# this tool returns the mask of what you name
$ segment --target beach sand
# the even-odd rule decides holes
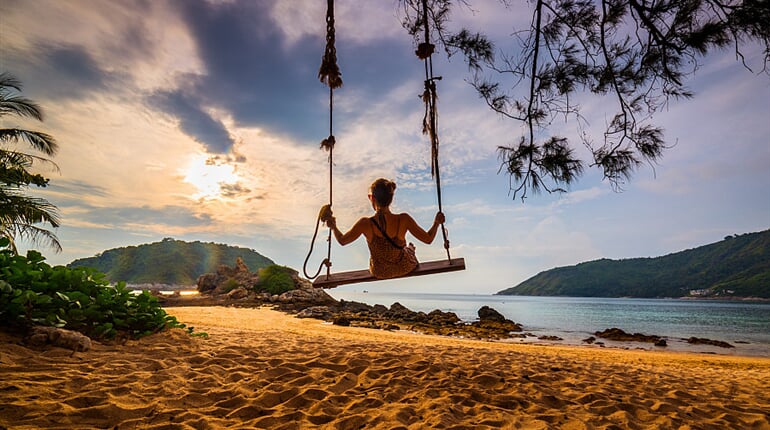
[[[90,351],[74,353],[60,348],[30,350],[6,334],[0,335],[0,428],[19,429],[61,428],[172,429],[260,428],[281,429],[329,428],[334,429],[514,428],[533,429],[629,429],[640,428],[718,429],[770,429],[770,358],[742,357],[613,349],[590,346],[572,347],[512,344],[428,336],[413,333],[333,326],[316,320],[300,319],[272,310],[213,307],[168,308],[179,320],[209,334],[208,338],[191,337],[179,329],[119,345],[94,344]]]

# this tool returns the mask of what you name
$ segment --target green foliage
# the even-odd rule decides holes
[[[762,232],[731,236],[720,242],[656,258],[639,258],[616,261],[604,259],[583,263],[573,266],[557,268],[543,272],[514,287],[502,291],[497,294],[512,295],[597,297],[687,297],[691,290],[703,290],[704,295],[712,296],[753,297],[770,298],[770,229]]]
[[[15,243],[16,238],[24,238],[36,243],[45,243],[57,251],[61,251],[61,245],[53,232],[41,227],[41,223],[56,227],[60,225],[59,209],[45,199],[28,195],[30,187],[47,187],[48,179],[32,170],[41,164],[58,169],[54,162],[36,153],[52,156],[56,153],[58,146],[54,138],[44,133],[18,128],[6,128],[6,116],[26,117],[42,121],[43,117],[42,110],[32,101],[18,95],[22,88],[21,82],[9,74],[2,72],[0,76],[0,130],[0,237],[8,238],[11,249],[16,250]],[[29,153],[18,150],[24,143],[34,151]]]
[[[728,47],[735,51],[735,58],[748,69],[754,52],[761,50],[757,62],[760,73],[767,74],[770,61],[770,2],[763,0],[690,1],[686,0],[639,1],[541,0],[529,2],[499,1],[502,10],[492,10],[495,2],[485,2],[486,13],[500,14],[511,13],[511,23],[520,22],[510,33],[512,40],[493,40],[481,33],[483,29],[470,20],[461,24],[472,28],[451,29],[452,8],[469,7],[467,0],[399,0],[404,26],[419,43],[430,32],[432,41],[443,45],[448,55],[462,54],[472,73],[468,80],[492,111],[519,124],[523,132],[509,141],[497,143],[502,171],[510,175],[512,196],[526,198],[529,192],[560,191],[576,181],[586,167],[598,167],[611,185],[620,190],[639,167],[657,162],[671,146],[666,144],[663,129],[654,123],[654,113],[666,110],[672,101],[694,97],[685,80],[701,68],[707,54]],[[603,139],[593,138],[577,98],[583,100],[590,93],[600,98],[601,109],[607,109]],[[549,133],[556,118],[573,122],[580,130],[578,141]],[[578,148],[591,150],[588,157],[580,158]]]
[[[295,289],[293,277],[292,276],[293,270],[287,267],[278,265],[271,265],[264,268],[260,269],[258,273],[259,277],[259,281],[255,287],[259,290],[265,291],[271,294],[276,295]]]
[[[165,313],[155,297],[146,292],[134,295],[122,282],[112,287],[103,274],[89,268],[69,268],[62,266],[51,266],[44,262],[45,258],[38,251],[28,251],[27,256],[19,256],[7,248],[0,250],[0,322],[4,326],[17,326],[44,325],[76,330],[94,338],[113,339],[119,334],[137,338],[168,328],[186,328],[173,317]],[[7,247],[10,242],[6,239],[0,239],[0,247]],[[192,334],[192,327],[187,330]]]
[[[228,265],[240,257],[252,271],[275,263],[253,250],[221,244],[196,242],[187,242],[166,238],[159,242],[148,244],[118,248],[105,251],[99,255],[74,261],[67,266],[71,268],[82,267],[91,267],[106,274],[107,279],[113,282],[122,280],[130,284],[157,283],[176,285],[195,285],[199,276],[206,273],[213,273],[221,265]]]
[[[239,284],[237,280],[233,279],[228,279],[230,280],[227,280],[223,288],[222,287],[222,292],[226,294],[235,289],[239,287]]]

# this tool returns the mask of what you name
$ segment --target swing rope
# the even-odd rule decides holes
[[[333,132],[333,101],[334,89],[341,87],[343,83],[341,76],[341,72],[337,63],[335,39],[334,0],[327,0],[327,9],[326,22],[327,26],[326,45],[318,75],[320,81],[329,87],[329,136],[320,143],[321,149],[328,151],[329,177],[329,203],[320,209],[315,229],[308,254],[303,265],[303,272],[308,279],[313,279],[317,277],[325,265],[327,278],[330,274],[331,262],[332,233],[330,229],[327,238],[327,256],[320,264],[316,273],[311,277],[307,271],[307,265],[312,253],[320,224],[325,221],[331,212],[333,197],[333,150],[336,142]]]
[[[307,271],[307,264],[312,253],[320,224],[326,221],[331,214],[331,208],[333,200],[333,150],[336,141],[333,132],[333,101],[334,89],[341,87],[343,83],[336,56],[335,39],[334,0],[327,0],[327,10],[326,21],[327,25],[326,46],[318,75],[320,81],[329,87],[329,136],[321,142],[321,149],[328,151],[329,175],[329,203],[321,208],[318,215],[315,229],[308,254],[303,265],[304,274],[309,279],[316,279],[325,265],[326,269],[326,279],[330,279],[332,234],[330,229],[327,239],[328,245],[326,258],[322,261],[314,275],[310,276]],[[439,161],[439,149],[436,81],[443,78],[433,75],[432,55],[436,47],[430,42],[427,0],[422,0],[422,10],[425,38],[424,42],[419,44],[416,53],[419,58],[425,62],[425,77],[422,99],[425,104],[425,114],[423,120],[423,133],[429,135],[431,146],[431,171],[436,183],[438,206],[439,211],[443,213]],[[446,226],[442,222],[441,229],[448,262],[450,266],[455,264],[451,258],[449,248],[449,243]],[[457,259],[462,261],[453,270],[461,270],[465,268],[463,259]],[[424,273],[435,273],[437,269],[433,268]]]
[[[434,76],[433,72],[432,55],[435,50],[435,46],[430,41],[427,0],[422,0],[422,17],[424,28],[424,42],[420,43],[415,53],[425,63],[425,72],[424,91],[422,95],[422,99],[425,104],[425,114],[423,120],[423,133],[429,136],[431,144],[431,171],[432,175],[435,179],[436,184],[438,207],[439,211],[443,213],[439,161],[439,147],[436,81],[442,79],[441,76]],[[442,223],[441,228],[447,260],[451,262],[450,249],[446,226]]]

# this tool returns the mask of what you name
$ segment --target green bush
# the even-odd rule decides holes
[[[255,286],[258,291],[265,291],[271,294],[277,295],[295,289],[294,281],[292,277],[293,270],[287,267],[276,265],[271,265],[258,270],[259,280],[256,286]]]
[[[222,292],[226,294],[239,287],[241,285],[234,279],[229,279],[222,288]]]
[[[0,239],[0,322],[3,326],[20,327],[35,325],[54,326],[79,331],[91,337],[110,340],[120,334],[135,338],[141,337],[168,328],[186,328],[173,317],[165,313],[155,297],[145,291],[136,295],[126,288],[123,282],[111,287],[104,274],[89,268],[70,269],[63,266],[50,266],[44,262],[45,258],[38,251],[28,251],[27,256],[16,255],[8,247],[8,239]],[[187,330],[192,334],[192,327]]]

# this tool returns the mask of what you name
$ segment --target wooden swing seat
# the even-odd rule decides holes
[[[373,276],[368,269],[334,273],[328,275],[322,275],[314,280],[313,286],[319,288],[333,288],[340,285],[369,282],[383,280]],[[412,272],[397,278],[401,278],[464,270],[465,264],[464,258],[454,258],[450,260],[442,260],[422,262]]]

